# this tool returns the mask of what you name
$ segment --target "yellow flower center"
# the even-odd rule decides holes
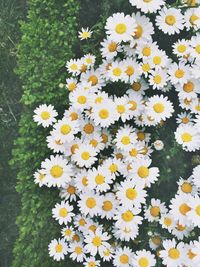
[[[136,110],[137,106],[137,103],[134,101],[132,100],[127,103],[131,104],[131,107],[129,109],[132,111]]]
[[[120,115],[121,114],[125,113],[126,110],[124,105],[117,105],[117,111]]]
[[[55,178],[58,178],[62,176],[63,174],[63,168],[62,167],[58,165],[54,165],[51,169],[50,172],[51,176]]]
[[[74,154],[75,154],[75,150],[79,148],[78,144],[73,144],[71,147],[71,153]]]
[[[87,100],[88,99],[84,96],[79,96],[77,100],[78,103],[81,104],[85,104]]]
[[[94,262],[89,262],[88,265],[88,267],[96,267],[96,263]]]
[[[128,66],[125,72],[128,76],[130,76],[134,74],[135,72],[135,71],[134,67],[130,66]]]
[[[78,114],[76,112],[72,112],[70,115],[71,120],[73,121],[78,119]]]
[[[184,77],[185,73],[182,69],[179,69],[175,71],[175,77],[179,79]]]
[[[60,209],[59,212],[60,217],[64,217],[63,218],[67,217],[68,213],[67,209],[64,207]]]
[[[96,201],[92,196],[90,199],[89,197],[86,201],[86,206],[91,209],[95,207],[96,205]]]
[[[165,20],[166,24],[170,25],[168,26],[172,26],[176,23],[176,19],[175,16],[171,15],[167,15],[169,16],[166,16]]]
[[[124,264],[128,264],[129,262],[129,256],[125,254],[122,254],[120,257],[120,263]]]
[[[183,89],[185,92],[189,93],[193,91],[194,90],[194,86],[193,82],[189,82],[191,81],[187,82],[188,83],[184,84]]]
[[[130,188],[126,190],[126,197],[131,200],[134,200],[137,196],[138,194],[135,188]]]
[[[144,47],[142,51],[142,54],[145,56],[150,56],[151,54],[151,48],[149,47]]]
[[[188,212],[192,209],[185,203],[184,202],[181,206],[180,204],[179,210],[181,214],[185,216],[187,213]]]
[[[80,219],[79,222],[80,227],[81,226],[85,226],[86,224],[86,223],[85,219]]]
[[[81,247],[77,246],[79,247],[75,247],[75,253],[78,255],[82,254],[83,251]]]
[[[199,16],[198,16],[194,14],[190,17],[190,19],[189,20],[192,25],[195,25],[197,20],[199,20]]]
[[[89,123],[85,125],[83,129],[85,133],[90,134],[94,132],[94,126],[91,124]]]
[[[81,35],[83,39],[88,39],[90,37],[90,33],[86,31],[84,31],[84,33],[83,31]]]
[[[171,259],[176,260],[180,257],[180,253],[178,249],[174,248],[171,248],[170,250],[169,248],[168,255]]]
[[[165,217],[164,220],[164,225],[169,226],[173,225],[172,224],[172,219],[168,217]]]
[[[103,204],[102,209],[105,211],[111,211],[113,207],[113,205],[111,201],[104,201]]]
[[[118,171],[118,165],[113,163],[113,164],[110,165],[109,170],[112,172],[110,173],[114,173]]]
[[[43,111],[41,114],[41,118],[44,120],[48,120],[50,117],[50,113],[47,111]]]
[[[103,109],[99,111],[99,117],[102,119],[107,119],[109,116],[109,111],[107,109]]]
[[[182,123],[187,124],[189,122],[189,118],[185,117],[181,119]]]
[[[138,153],[137,149],[133,149],[135,148],[131,149],[131,151],[129,151],[130,156],[132,157],[136,157],[138,154]]]
[[[56,254],[57,253],[61,253],[63,250],[63,246],[61,244],[57,244],[55,247]]]
[[[199,54],[200,54],[200,44],[195,47],[195,51]]]
[[[73,237],[73,241],[79,242],[80,240],[80,238],[76,233]]]
[[[138,39],[142,36],[143,32],[143,29],[141,25],[137,25],[136,30],[134,34],[134,38],[137,39]]]
[[[113,69],[113,75],[118,77],[121,76],[122,72],[121,68],[120,68],[116,67],[118,68]]]
[[[200,205],[198,205],[195,209],[197,215],[200,216]]]
[[[97,185],[102,185],[105,181],[105,177],[104,176],[99,174],[99,176],[98,174],[95,178],[95,181]]]
[[[188,133],[183,133],[181,136],[182,141],[186,143],[189,142],[193,141],[192,140],[192,135]]]
[[[149,266],[149,262],[147,258],[145,257],[141,257],[143,258],[140,258],[138,262],[140,267],[148,267]]]
[[[60,131],[63,135],[66,135],[70,133],[71,132],[71,128],[70,125],[65,124],[61,126]]]
[[[71,195],[75,194],[76,190],[77,189],[73,186],[69,185],[67,189],[67,192]]]
[[[97,247],[101,246],[102,242],[102,241],[101,237],[97,236],[95,236],[92,241],[93,245],[96,247]]]
[[[101,136],[103,140],[103,142],[105,145],[108,141],[108,136],[106,134],[102,134]]]
[[[140,90],[142,86],[141,83],[138,82],[134,82],[132,85],[132,89],[135,91],[139,91]]]
[[[81,158],[84,160],[89,160],[90,156],[90,153],[86,151],[81,154]]]
[[[133,220],[134,216],[134,214],[129,210],[125,212],[122,214],[122,219],[127,222],[131,222]]]
[[[127,29],[127,28],[126,24],[122,23],[120,23],[116,25],[115,30],[119,35],[120,33],[120,35],[125,33]]]
[[[165,106],[161,103],[157,103],[153,105],[153,108],[156,113],[160,113],[164,112],[165,108]]]
[[[104,256],[109,256],[110,255],[110,251],[111,250],[107,249],[103,252]]]
[[[109,53],[110,52],[115,52],[117,49],[117,43],[113,42],[111,42],[108,46]]]
[[[65,232],[65,236],[69,237],[70,235],[71,237],[72,231],[69,229],[67,229]]]
[[[97,97],[95,100],[96,105],[97,104],[102,102],[103,100],[103,98],[101,97]]]
[[[89,77],[88,81],[92,83],[92,86],[94,86],[98,84],[98,80],[97,76],[93,75]]]
[[[98,143],[98,141],[94,139],[93,138],[90,142],[90,143],[95,149],[97,147]]]
[[[161,64],[161,57],[159,56],[154,56],[153,61],[154,64],[157,65]]]
[[[70,66],[71,70],[76,71],[78,69],[78,65],[74,63],[75,64],[73,64]]]
[[[141,166],[138,170],[138,175],[142,178],[147,178],[149,175],[149,169],[145,166]]]
[[[150,214],[154,217],[158,217],[160,214],[160,208],[158,206],[154,206],[150,208]]]
[[[143,132],[138,132],[137,135],[139,141],[143,141],[145,138],[145,133]]]
[[[142,65],[142,70],[145,72],[149,72],[150,70],[151,69],[149,64],[147,63]]]
[[[187,227],[182,225],[178,223],[176,225],[176,229],[179,231],[184,231],[186,228]]]
[[[181,44],[177,47],[178,52],[183,53],[185,52],[187,47],[185,45]]]
[[[193,253],[190,248],[187,254],[190,260],[191,259],[192,261],[193,258],[197,256],[197,254]]]
[[[154,81],[156,84],[160,84],[162,81],[162,77],[159,75],[155,75],[154,77]]]
[[[186,182],[184,182],[181,186],[181,190],[185,193],[191,193],[192,191],[192,185],[190,183]]]
[[[76,89],[77,87],[76,83],[72,83],[68,84],[68,87],[69,91],[72,91]]]
[[[121,143],[124,145],[129,145],[130,143],[130,137],[128,136],[123,136],[121,140]]]

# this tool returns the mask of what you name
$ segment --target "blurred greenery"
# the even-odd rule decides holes
[[[0,0],[0,80],[0,266],[5,267],[9,267],[12,260],[12,252],[14,241],[17,235],[17,228],[15,224],[16,216],[18,212],[19,198],[15,190],[16,177],[15,172],[10,169],[8,162],[11,157],[11,151],[14,139],[17,135],[18,123],[20,115],[21,106],[19,102],[21,95],[21,87],[18,76],[14,73],[14,69],[16,66],[16,45],[20,38],[20,32],[18,20],[24,18],[26,11],[26,5],[25,0]]]

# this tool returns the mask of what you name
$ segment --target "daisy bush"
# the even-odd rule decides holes
[[[51,236],[52,240],[49,244],[49,254],[57,262],[68,257],[86,267],[111,266],[121,267],[182,266],[192,267],[200,265],[200,242],[197,238],[200,225],[200,210],[199,181],[200,165],[193,167],[187,177],[172,178],[168,181],[176,189],[163,200],[162,193],[166,188],[161,188],[160,198],[155,193],[162,179],[163,161],[161,154],[166,145],[162,139],[156,139],[155,134],[165,125],[173,128],[173,133],[170,137],[174,146],[178,147],[180,153],[190,153],[189,157],[200,150],[200,64],[200,36],[198,32],[200,25],[200,14],[199,1],[177,1],[174,5],[162,0],[129,0],[131,8],[129,15],[119,11],[106,18],[99,50],[94,54],[89,51],[79,58],[74,58],[66,62],[67,73],[71,76],[66,79],[66,93],[70,103],[63,114],[59,114],[52,105],[42,104],[34,110],[33,120],[44,127],[51,127],[46,140],[52,155],[42,161],[41,166],[34,174],[35,182],[40,186],[57,187],[60,193],[60,202],[56,203],[52,211],[52,216],[60,226],[60,237]],[[91,39],[95,33],[95,29],[83,28],[77,33],[81,42]],[[163,39],[167,43],[163,47]],[[181,175],[185,175],[183,167]],[[163,136],[168,134],[163,130]]]

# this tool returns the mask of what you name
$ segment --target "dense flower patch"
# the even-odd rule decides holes
[[[116,13],[107,19],[105,30],[106,38],[102,41],[100,51],[102,59],[100,63],[96,61],[96,55],[88,54],[78,59],[72,59],[66,63],[67,72],[72,76],[66,80],[66,86],[69,92],[70,107],[66,110],[61,119],[56,119],[58,114],[52,105],[41,104],[35,111],[34,120],[45,127],[53,126],[46,141],[53,154],[41,163],[41,168],[35,174],[35,182],[42,186],[59,187],[61,200],[52,210],[52,215],[62,227],[60,239],[53,239],[49,245],[50,256],[59,261],[67,255],[73,260],[79,262],[88,267],[101,266],[102,262],[111,262],[115,266],[131,266],[146,267],[155,266],[161,259],[163,266],[194,266],[200,264],[199,241],[190,241],[191,232],[200,226],[199,166],[195,167],[188,179],[179,178],[177,194],[170,201],[169,206],[149,194],[150,187],[160,179],[159,165],[155,167],[151,155],[154,150],[162,150],[164,143],[160,140],[152,140],[149,130],[165,123],[172,117],[176,116],[177,128],[173,136],[185,151],[192,152],[200,149],[200,114],[199,83],[200,36],[197,32],[200,27],[200,10],[196,2],[182,1],[178,7],[167,5],[163,0],[129,0],[139,10],[131,15]],[[170,53],[160,48],[156,32],[158,28],[165,35],[174,36],[175,40]],[[149,235],[149,240],[140,240],[141,233],[146,221],[156,225],[162,229],[162,234]],[[176,106],[166,94],[172,90],[177,91],[180,111],[177,116]],[[93,33],[88,29],[82,29],[79,33],[79,38],[83,40],[91,38]],[[192,31],[192,36],[185,39],[179,38],[183,32]],[[138,242],[143,244],[143,249],[135,249]]]

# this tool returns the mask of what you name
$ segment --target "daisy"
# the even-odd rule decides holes
[[[107,39],[103,39],[105,40],[101,43],[101,47],[102,46],[100,50],[101,52],[102,57],[108,59],[106,60],[110,60],[113,59],[116,55],[117,57],[118,52],[121,52],[122,50],[121,45],[117,42],[113,41],[113,40],[109,38]]]
[[[116,98],[118,97],[114,98],[114,101],[116,105],[116,110],[120,119],[124,122],[130,118],[131,110],[130,112],[131,105],[132,104],[128,103],[128,99],[125,97]]]
[[[200,137],[199,133],[197,130],[193,125],[188,125],[189,124],[185,125],[179,125],[175,133],[175,137],[177,142],[181,145],[182,145],[183,149],[187,151],[194,151],[200,147]]]
[[[176,89],[178,92],[179,97],[182,98],[186,98],[190,100],[190,99],[195,98],[198,96],[196,95],[200,93],[200,82],[196,79],[188,79],[190,80],[186,80],[188,81],[182,85],[178,84],[177,83]]]
[[[193,183],[199,188],[200,188],[200,178],[199,180],[200,174],[200,165],[196,166],[193,170],[192,179],[193,179]]]
[[[178,222],[177,222],[175,226],[172,230],[172,234],[175,236],[176,236],[177,239],[182,240],[186,237],[188,237],[189,236],[191,232],[194,228],[193,226],[189,226],[183,225]]]
[[[149,246],[152,250],[156,250],[160,247],[162,243],[162,239],[161,236],[155,233],[154,234],[154,235],[150,237],[149,242]]]
[[[35,115],[34,113],[33,120],[39,125],[41,125],[45,128],[50,126],[51,125],[56,122],[56,118],[55,118],[58,114],[55,110],[53,106],[51,105],[42,104],[34,110]]]
[[[95,259],[95,257],[90,257],[85,260],[87,261],[82,264],[86,267],[99,267],[100,265],[100,261]]]
[[[152,53],[150,57],[149,58],[149,63],[151,66],[151,68],[155,68],[156,70],[160,70],[162,68],[166,68],[169,64],[170,60],[169,59],[164,51],[159,49],[155,49]]]
[[[137,159],[139,160],[135,160],[134,164],[132,164],[132,168],[130,172],[130,176],[137,180],[140,181],[142,181],[144,186],[150,187],[151,183],[153,183],[158,179],[159,173],[159,169],[156,167],[150,167],[152,161],[150,160],[152,159]]]
[[[70,73],[75,76],[79,75],[80,73],[81,66],[82,62],[80,60],[72,59],[66,63],[66,67],[69,73]]]
[[[144,250],[136,251],[133,259],[133,265],[137,267],[152,267],[156,265],[156,263],[155,256],[149,251],[147,251],[143,249]]]
[[[99,251],[99,254],[101,258],[103,261],[103,262],[108,261],[110,261],[113,257],[114,249],[111,247],[107,248],[105,248],[101,251]]]
[[[143,204],[145,203],[146,199],[145,199],[147,195],[145,190],[143,188],[143,184],[141,183],[135,183],[135,181],[133,180],[126,180],[122,182],[121,182],[120,186],[117,187],[117,191],[116,195],[119,201],[124,207],[131,208],[132,206],[139,207]]]
[[[191,114],[186,112],[183,112],[179,114],[178,115],[176,119],[177,124],[182,124],[184,125],[189,124],[193,124],[193,119]]]
[[[95,149],[92,145],[88,144],[82,144],[79,148],[75,150],[75,152],[72,156],[72,160],[80,167],[84,167],[88,168],[92,166],[96,160],[97,159],[96,157],[97,153]]]
[[[69,98],[71,104],[75,109],[79,111],[83,111],[85,109],[89,108],[89,102],[88,104],[89,97],[88,99],[89,95],[89,92],[83,89],[84,88],[80,88],[70,93]]]
[[[118,247],[116,250],[113,260],[113,262],[114,266],[119,267],[130,267],[132,266],[133,254],[132,250],[130,248],[126,247],[120,248],[122,247]]]
[[[100,104],[93,106],[92,110],[91,117],[94,121],[95,125],[99,125],[102,127],[107,127],[114,123],[116,119],[118,116],[116,109],[116,104],[110,99]]]
[[[180,39],[182,40],[179,40],[173,44],[172,49],[173,47],[173,53],[178,57],[179,57],[187,59],[190,52],[190,50],[189,41],[184,39]]]
[[[108,173],[114,176],[114,177],[119,176],[122,168],[123,168],[123,164],[121,160],[120,159],[109,157],[111,158],[106,159],[103,164],[104,168],[105,168],[110,172]]]
[[[93,70],[95,69],[92,69],[86,72],[81,74],[81,81],[86,81],[91,83],[93,89],[98,89],[102,88],[105,84],[104,80],[99,69]]]
[[[71,92],[75,90],[76,90],[78,82],[77,79],[73,78],[69,78],[67,79],[66,80],[66,88]]]
[[[127,95],[128,104],[130,104],[129,110],[130,112],[130,118],[132,118],[139,115],[140,114],[144,111],[144,108],[142,95],[139,94],[130,89],[130,90],[127,91],[127,93],[128,97]]]
[[[114,61],[111,66],[110,66],[108,71],[107,73],[108,77],[112,82],[116,82],[122,80],[129,79],[129,76],[128,76],[125,71],[129,70],[128,69],[128,67],[126,70],[125,65],[123,62],[124,61],[118,62],[119,61]],[[127,72],[128,74],[132,74],[132,76],[135,72],[134,69],[135,71],[134,67],[131,66],[129,72]]]
[[[159,14],[156,18],[156,24],[160,30],[161,30],[166,34],[172,35],[176,33],[180,33],[181,29],[182,31],[184,27],[183,20],[183,15],[182,15],[180,10],[175,8],[171,8],[167,9],[165,6],[159,13]]]
[[[84,57],[84,62],[83,60],[84,64],[85,64],[90,67],[94,65],[95,63],[95,61],[96,57],[94,55],[90,54],[86,54]]]
[[[45,176],[46,175],[45,179],[47,179],[47,182],[49,186],[53,186],[64,187],[67,183],[71,181],[72,175],[73,177],[72,169],[71,165],[69,165],[67,160],[62,157],[62,156],[57,155],[55,156],[50,156],[50,159],[46,159],[46,160],[42,162],[41,166],[44,171]]]
[[[99,195],[98,194],[91,191],[88,191],[80,195],[80,200],[78,201],[78,205],[80,209],[81,213],[83,213],[85,215],[89,214],[90,216],[94,216],[98,214],[100,210],[101,203],[101,199]]]
[[[140,142],[138,142],[131,146],[130,150],[125,152],[124,155],[124,159],[125,163],[127,160],[129,163],[133,163],[135,160],[136,159],[142,158],[144,157],[143,152],[144,147],[145,149],[145,144],[146,143],[138,141]]]
[[[179,221],[179,223],[185,226],[185,225],[189,225],[191,224],[188,218],[187,212],[191,211],[191,208],[188,204],[191,197],[185,194],[180,194],[182,195],[176,195],[171,201],[170,210],[171,208],[170,213],[174,218],[177,221]]]
[[[156,140],[153,144],[155,149],[158,151],[165,149],[164,148],[164,144],[162,140]]]
[[[193,183],[192,177],[188,178],[187,180],[185,180],[181,178],[178,182],[178,194],[186,194],[190,195],[188,194],[195,195],[197,193],[197,189],[195,185]]]
[[[179,64],[175,63],[169,65],[171,66],[168,68],[169,79],[172,83],[173,85],[177,85],[179,82],[182,85],[187,82],[187,81],[190,77],[190,68],[183,63],[180,62]]]
[[[191,107],[189,108],[191,108],[191,112],[198,114],[200,114],[200,98],[197,98],[193,99],[190,103]]]
[[[67,245],[64,240],[65,239],[57,239],[59,240],[53,239],[55,240],[52,240],[48,247],[49,251],[49,253],[50,257],[54,257],[52,258],[57,261],[64,260],[65,255],[67,255]]]
[[[116,143],[116,147],[125,151],[129,151],[131,147],[136,141],[137,137],[136,133],[134,133],[134,129],[127,127],[123,128],[121,127],[118,131],[116,135],[116,137],[114,141]]]
[[[69,202],[73,201],[76,201],[77,197],[77,189],[76,189],[74,180],[71,180],[69,184],[65,187],[60,189],[60,197],[63,199],[71,201]]]
[[[52,210],[53,219],[54,218],[58,221],[60,225],[64,223],[64,224],[68,224],[67,223],[72,221],[72,217],[76,214],[72,213],[73,207],[68,204],[70,203],[63,201],[59,204],[58,203],[54,206],[56,207]]]
[[[167,85],[167,75],[165,71],[164,70],[160,70],[158,71],[151,71],[149,78],[149,83],[153,88],[154,89],[161,89]]]
[[[151,12],[149,13],[153,13],[160,9],[165,3],[163,0],[153,0],[149,1],[143,0],[129,0],[129,2],[130,2],[132,6],[136,6],[139,10],[140,8],[142,12],[146,13]]]
[[[146,103],[146,112],[148,115],[149,116],[153,117],[158,123],[162,120],[165,121],[166,119],[171,117],[174,110],[172,103],[169,101],[167,97],[165,97],[162,95],[160,96],[156,95],[151,97],[150,97]]]
[[[68,251],[70,253],[69,257],[74,261],[76,260],[78,262],[83,262],[85,260],[86,256],[85,253],[86,255],[86,250],[82,242],[73,242],[73,243],[71,242],[69,246]]]
[[[60,120],[55,124],[54,125],[55,133],[54,131],[57,140],[58,140],[62,143],[66,142],[70,142],[74,139],[74,135],[78,133],[79,129],[79,123],[76,121],[74,120],[73,122],[71,119],[63,118],[64,119]]]
[[[48,148],[51,148],[49,149],[53,150],[54,153],[58,153],[59,152],[64,153],[65,149],[65,144],[58,139],[56,137],[56,131],[54,130],[49,133],[52,135],[47,136],[46,140]]]
[[[106,34],[110,36],[110,37],[113,41],[120,42],[125,41],[123,42],[130,41],[132,38],[132,34],[133,36],[136,30],[136,26],[135,19],[132,17],[128,15],[125,16],[124,13],[115,13],[115,14],[107,19],[107,20],[105,28],[106,30]]]
[[[42,185],[46,185],[46,178],[45,171],[42,169],[38,170],[34,173],[34,182],[40,186],[38,187],[44,186]]]
[[[187,214],[188,219],[192,222],[194,226],[199,227],[200,227],[200,197],[196,195],[195,196],[190,198],[189,203],[189,207],[190,205],[191,209]]]
[[[104,149],[105,147],[105,143],[104,145],[103,140],[100,133],[96,132],[96,133],[88,137],[87,136],[85,141],[89,143],[92,147],[93,146],[97,153]]]
[[[189,244],[185,244],[186,256],[185,258],[186,262],[186,266],[192,266],[196,260],[197,263],[198,259],[197,254],[193,253],[193,250],[196,250],[195,243],[196,242],[198,241],[190,241],[190,243]]]
[[[98,253],[97,252],[101,251],[101,252],[105,250],[105,248],[109,248],[110,247],[110,243],[109,245],[108,241],[110,238],[110,237],[107,232],[103,232],[99,229],[98,228],[94,234],[91,230],[89,233],[85,238],[84,242],[86,243],[85,249],[93,256],[94,256]]]
[[[161,215],[166,213],[167,212],[167,208],[166,208],[164,203],[160,203],[162,202],[158,199],[151,199],[151,203],[147,209],[146,207],[145,214],[145,218],[150,222],[159,221]]]
[[[78,36],[80,40],[86,40],[91,38],[93,32],[87,27],[88,28],[82,28],[81,31],[78,32]]]
[[[197,242],[196,240],[192,242],[194,242],[191,247],[189,253],[190,258],[192,258],[192,263],[195,264],[199,264],[200,262],[200,238],[199,239]]]
[[[163,250],[160,251],[159,254],[162,259],[163,264],[169,267],[178,267],[184,264],[185,251],[183,242],[177,244],[175,240],[175,239],[171,240],[164,240],[163,243]]]
[[[192,8],[186,9],[185,13],[184,14],[184,23],[187,30],[190,30],[191,28],[195,30],[195,31],[199,29],[200,27],[200,9],[199,7],[197,8]]]
[[[136,240],[134,239],[138,236],[139,232],[139,228],[138,225],[134,225],[134,227],[129,227],[125,226],[118,228],[113,228],[113,233],[115,238],[120,240],[123,241],[129,242],[131,240]]]
[[[154,51],[158,50],[158,46],[156,42],[154,42],[151,40],[145,40],[144,42],[144,40],[140,42],[137,45],[136,49],[136,53],[137,53],[139,58],[143,59],[144,58],[149,58],[152,54]]]
[[[117,205],[118,205],[118,201],[116,199],[114,194],[112,193],[107,193],[107,194],[103,196],[103,200],[100,213],[101,214],[101,218],[106,218],[107,220],[111,220],[113,217],[115,213]]]
[[[67,226],[63,228],[61,232],[63,237],[66,241],[72,241],[72,239],[75,233],[74,228],[71,226]]]

